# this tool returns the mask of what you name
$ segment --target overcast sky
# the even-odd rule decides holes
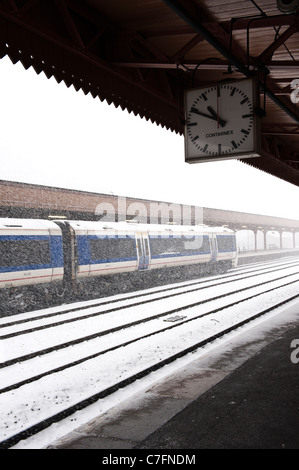
[[[184,162],[184,138],[157,125],[116,108],[71,87],[67,88],[63,81],[59,85],[54,78],[49,80],[43,73],[37,75],[31,67],[26,71],[20,63],[13,65],[7,57],[0,60],[0,133],[0,179],[102,193],[112,193],[122,196],[143,198],[164,201],[299,219],[299,188],[235,160],[189,165]]]

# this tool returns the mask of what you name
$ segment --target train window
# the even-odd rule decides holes
[[[0,267],[39,265],[47,264],[51,263],[49,240],[0,240]]]
[[[151,254],[154,256],[177,254],[190,254],[203,253],[210,252],[209,237],[204,236],[195,238],[193,237],[156,237],[150,237]]]
[[[90,239],[90,246],[91,260],[107,260],[111,259],[132,258],[136,259],[136,254],[135,239],[130,237],[123,238],[102,238]]]
[[[137,239],[138,251],[139,256],[143,255],[142,254],[142,249],[141,240],[139,239]]]
[[[235,251],[236,249],[236,245],[235,236],[231,235],[217,235],[217,239],[218,251],[221,252],[226,252]]]

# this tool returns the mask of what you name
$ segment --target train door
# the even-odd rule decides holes
[[[76,239],[74,230],[68,222],[55,221],[60,227],[62,231],[63,243],[64,272],[64,283],[67,285],[71,285],[72,281],[76,278],[78,264],[77,253]]]
[[[217,260],[217,241],[216,234],[212,234],[211,239],[211,261],[214,262]]]
[[[150,260],[149,243],[148,234],[146,233],[139,233],[137,234],[136,235],[137,251],[138,259],[138,270],[145,270],[149,268]]]
[[[71,249],[71,272],[72,280],[74,280],[77,278],[78,268],[78,253],[77,240],[75,232],[73,228],[74,227],[69,226],[70,231]]]

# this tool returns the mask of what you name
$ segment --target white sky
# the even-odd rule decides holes
[[[43,73],[37,75],[31,67],[26,71],[20,63],[13,65],[7,57],[0,60],[0,179],[101,193],[105,193],[179,203],[299,219],[299,188],[235,160],[189,165],[184,162],[184,138],[157,125],[116,108],[71,87],[67,88],[63,81],[59,85],[54,78],[49,80]]]

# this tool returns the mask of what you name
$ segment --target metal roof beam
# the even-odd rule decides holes
[[[85,49],[85,45],[79,32],[73,20],[71,13],[66,4],[65,1],[61,0],[54,0],[58,10],[68,31],[74,42],[77,45],[82,49]]]
[[[298,31],[298,26],[297,24],[293,24],[282,34],[268,47],[265,49],[263,53],[261,53],[257,59],[257,63],[262,63],[260,64],[268,63],[271,59],[275,51],[289,39],[292,35]]]
[[[175,12],[199,34],[207,41],[222,55],[244,75],[248,77],[252,76],[252,71],[228,49],[202,24],[196,20],[192,11],[194,12],[195,4],[188,0],[181,1],[179,0],[163,0],[165,4],[171,8]],[[272,101],[276,104],[296,122],[299,123],[299,119],[297,115],[293,113],[289,107],[277,97],[271,89],[263,83],[261,83],[263,90]]]
[[[257,29],[261,28],[262,29],[274,27],[285,26],[289,26],[295,23],[298,23],[298,16],[295,14],[287,15],[283,14],[285,15],[280,15],[260,17],[255,18],[254,22],[250,26],[251,29]],[[248,25],[252,20],[254,18],[250,17],[251,18],[233,18],[229,21],[219,23],[224,29],[230,31],[231,26],[233,22],[233,30],[237,31],[242,30],[246,30]]]
[[[224,46],[222,42],[215,37],[204,25],[195,18],[193,13],[190,9],[196,7],[192,2],[188,1],[181,2],[177,0],[163,0],[165,4],[171,8],[175,12],[188,24],[209,43],[222,55],[244,75],[247,77],[252,75],[247,67],[236,56],[232,54],[228,48]]]

